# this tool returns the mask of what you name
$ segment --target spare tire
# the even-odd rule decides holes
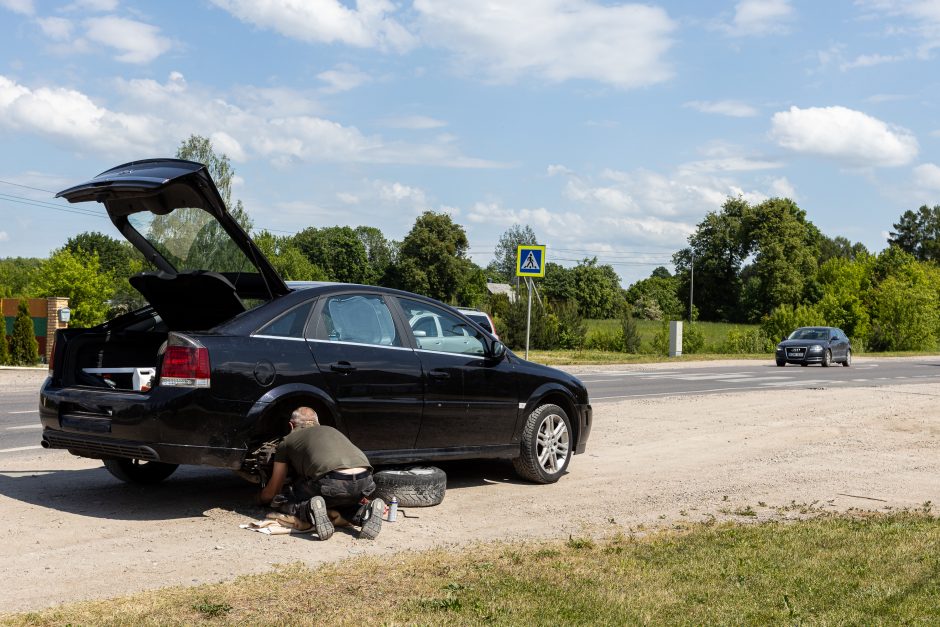
[[[424,507],[437,505],[443,501],[446,489],[446,473],[439,468],[430,466],[411,466],[402,468],[386,469],[374,473],[373,477],[376,484],[376,490],[372,496],[383,499],[387,504],[393,497],[397,497],[400,507]]]

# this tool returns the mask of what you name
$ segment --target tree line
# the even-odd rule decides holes
[[[720,209],[707,214],[688,238],[688,246],[674,253],[675,274],[661,266],[624,290],[613,267],[588,257],[568,268],[549,261],[544,279],[539,281],[531,339],[535,348],[583,348],[586,341],[585,319],[620,319],[620,331],[598,348],[637,352],[636,319],[708,321],[761,324],[761,338],[743,338],[745,345],[766,348],[798,325],[825,324],[841,327],[859,345],[878,350],[936,349],[940,331],[940,206],[905,212],[894,226],[886,251],[872,255],[862,244],[824,235],[791,199],[773,198],[754,205],[740,198],[728,198]],[[500,237],[491,262],[483,268],[469,259],[467,232],[447,214],[425,211],[400,242],[391,240],[373,226],[311,226],[289,236],[256,229],[240,200],[232,200],[231,183],[234,172],[226,155],[216,155],[208,138],[193,136],[180,144],[178,157],[206,163],[226,205],[285,280],[324,280],[385,286],[420,293],[451,304],[483,308],[494,316],[499,331],[509,346],[519,348],[525,341],[525,299],[489,294],[487,282],[515,284],[516,246],[540,241],[531,226],[515,224]],[[127,281],[131,275],[153,268],[127,243],[96,231],[75,235],[46,259],[0,258],[0,296],[65,296],[70,298],[73,326],[89,327],[144,303]],[[686,331],[686,352],[693,352],[699,334],[692,324]]]

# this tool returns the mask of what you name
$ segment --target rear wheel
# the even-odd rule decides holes
[[[831,352],[828,348],[824,353],[821,364],[824,367],[829,367],[832,362],[832,356]]]
[[[546,484],[556,482],[565,471],[572,455],[572,434],[569,417],[562,408],[553,404],[546,404],[537,408],[529,414],[523,430],[521,446],[521,455],[513,460],[514,468],[519,475],[534,482]]]
[[[151,485],[159,483],[171,475],[178,468],[178,464],[170,464],[154,461],[146,461],[134,459],[108,459],[102,460],[107,470],[114,476],[124,482],[141,485]]]
[[[844,360],[842,365],[845,367],[850,367],[852,363],[852,355],[851,350],[847,350],[845,360]]]

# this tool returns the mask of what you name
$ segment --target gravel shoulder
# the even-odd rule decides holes
[[[226,471],[184,469],[156,488],[143,489],[116,482],[97,461],[76,458],[63,451],[37,451],[35,455],[0,460],[0,514],[7,523],[1,532],[0,555],[6,575],[0,598],[0,611],[28,610],[79,599],[111,597],[144,589],[218,581],[296,561],[312,565],[364,554],[383,554],[497,539],[525,539],[605,532],[615,527],[648,527],[732,516],[749,506],[762,518],[798,516],[802,504],[829,511],[919,507],[928,500],[940,504],[940,383],[871,388],[794,390],[637,399],[595,406],[595,423],[586,454],[574,458],[567,475],[554,485],[540,486],[517,481],[509,464],[472,462],[448,464],[449,487],[444,503],[434,508],[410,509],[371,543],[341,532],[322,544],[309,536],[268,536],[241,530],[238,525],[262,517],[265,511],[251,504],[254,487]],[[0,371],[0,392],[8,388]]]

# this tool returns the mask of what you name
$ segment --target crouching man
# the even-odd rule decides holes
[[[289,424],[292,431],[277,445],[271,479],[258,495],[262,504],[274,503],[286,516],[272,516],[293,524],[298,529],[308,529],[313,526],[320,540],[326,540],[333,534],[334,526],[328,507],[333,515],[333,520],[342,520],[334,510],[339,510],[349,517],[351,523],[360,527],[358,537],[372,539],[380,533],[385,504],[381,499],[368,500],[376,488],[372,475],[372,469],[365,454],[345,436],[335,428],[319,424],[317,413],[311,407],[300,407],[292,413]],[[292,486],[281,494],[289,469],[295,477]]]

